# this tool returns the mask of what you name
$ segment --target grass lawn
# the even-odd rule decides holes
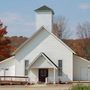
[[[71,88],[73,89],[70,90],[90,90],[90,86],[81,85],[77,85]]]

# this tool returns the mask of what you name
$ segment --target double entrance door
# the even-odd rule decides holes
[[[39,69],[39,82],[45,82],[46,77],[48,77],[48,69]]]

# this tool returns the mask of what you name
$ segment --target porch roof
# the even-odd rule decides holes
[[[58,66],[48,57],[45,53],[41,52],[33,61],[29,66],[28,69],[29,69],[33,66],[31,65],[35,65],[34,64],[37,60],[37,59],[42,56],[46,59],[44,60],[48,60],[53,67],[58,68]]]

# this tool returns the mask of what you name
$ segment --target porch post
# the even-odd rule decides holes
[[[54,70],[54,79],[53,83],[55,84],[55,67]]]

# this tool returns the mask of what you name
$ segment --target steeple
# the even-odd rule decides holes
[[[54,11],[50,8],[44,5],[44,6],[41,7],[35,10],[36,14],[36,29],[38,29],[42,27],[42,26],[46,28],[49,32],[52,32],[53,23],[53,19]]]

